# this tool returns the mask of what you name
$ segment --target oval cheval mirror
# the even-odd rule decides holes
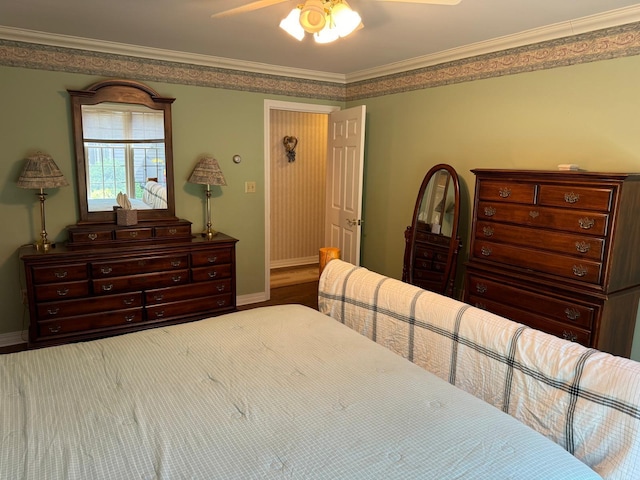
[[[405,230],[405,251],[402,281],[406,282],[434,292],[453,297],[458,253],[461,247],[461,242],[458,236],[459,206],[459,180],[456,172],[449,164],[438,164],[431,168],[423,179],[415,206],[411,225]]]

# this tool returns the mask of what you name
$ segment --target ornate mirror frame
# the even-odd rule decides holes
[[[454,168],[446,164],[438,164],[431,168],[424,177],[416,201],[411,224],[405,231],[405,250],[402,280],[428,290],[453,297],[458,253],[461,247],[461,242],[458,235],[458,228],[460,209],[460,192],[458,175]]]
[[[156,91],[139,82],[120,79],[112,79],[95,83],[84,90],[68,90],[70,97],[76,161],[76,176],[80,219],[79,223],[115,223],[115,216],[113,211],[89,211],[87,185],[87,173],[83,132],[82,105],[96,105],[102,103],[117,103],[137,105],[142,105],[154,110],[162,111],[164,115],[164,136],[166,171],[167,209],[160,209],[138,210],[138,221],[175,220],[175,208],[173,162],[171,105],[175,99],[160,96]]]

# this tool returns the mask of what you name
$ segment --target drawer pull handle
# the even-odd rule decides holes
[[[112,268],[107,266],[108,267],[101,267],[100,271],[101,271],[102,274],[108,274],[112,272]]]
[[[483,234],[487,237],[492,237],[494,233],[494,229],[493,228],[488,226],[484,226],[482,230]]]
[[[577,341],[578,338],[576,334],[571,331],[563,331],[563,335],[562,335],[564,339],[569,341],[573,342]]]
[[[154,300],[157,301],[162,301],[164,299],[164,295],[160,294],[156,294],[155,296],[154,294]]]
[[[487,310],[487,308],[485,304],[480,302],[476,302],[474,306],[477,308],[484,310]]]
[[[223,285],[218,285],[217,287],[217,291],[220,292],[226,291],[225,290],[225,286]]]
[[[173,260],[172,262],[171,260],[171,266],[174,267],[179,267],[181,265],[181,261],[177,260]]]
[[[53,327],[48,327],[50,333],[56,333],[60,332],[61,328],[61,326],[59,325],[57,325]]]
[[[580,318],[580,313],[577,309],[569,307],[565,310],[565,312],[567,319],[574,321]]]
[[[161,318],[164,317],[164,311],[156,311],[155,313],[155,317],[157,318]]]
[[[47,313],[50,315],[57,315],[59,311],[59,308],[49,308],[51,309],[47,309]]]
[[[212,256],[214,257],[208,257],[208,263],[214,263],[216,262],[218,257],[216,256]]]
[[[582,265],[574,265],[572,269],[575,276],[582,277],[583,277],[588,273],[588,269]]]
[[[529,212],[529,216],[533,219],[537,218],[540,215],[538,211],[534,211],[534,210]]]
[[[484,208],[484,212],[485,216],[491,217],[495,215],[496,213],[496,209],[493,207],[489,206]]]
[[[95,233],[90,233],[89,235],[88,233],[88,238],[92,241],[96,240],[98,237],[99,236]]]
[[[113,288],[113,284],[104,284],[106,285],[102,285],[102,291],[111,291]]]
[[[580,228],[585,229],[591,229],[595,224],[595,220],[593,219],[586,218],[582,218],[578,220],[578,221]]]
[[[125,298],[127,299],[123,299],[123,303],[128,306],[134,304],[135,300],[134,298]]]
[[[55,277],[59,279],[63,279],[67,277],[68,273],[67,271],[62,271],[60,272],[56,272],[54,273]]]
[[[65,296],[69,293],[69,289],[67,288],[63,288],[65,289],[57,289],[56,293],[57,291],[58,296]]]
[[[172,229],[169,229],[169,234],[171,235],[175,235],[177,232],[178,231],[174,228],[170,228]]]
[[[487,256],[487,257],[491,255],[492,253],[492,249],[488,247],[484,246],[481,249],[481,253],[483,256]]]
[[[221,307],[225,305],[226,303],[226,301],[224,300],[218,300],[217,303],[218,306]]]
[[[138,232],[136,231],[130,231],[129,234],[130,237],[133,238],[137,237],[138,236]]]
[[[139,260],[138,260],[137,264],[140,266],[145,266],[147,262],[145,261],[147,260],[141,259]]]
[[[174,283],[180,282],[182,277],[180,276],[182,275],[175,275],[171,277],[173,278],[172,279]]]
[[[565,193],[564,195],[564,199],[566,203],[573,204],[577,203],[579,200],[579,194],[576,194],[573,192],[569,193]]]
[[[126,315],[124,318],[125,321],[127,322],[131,322],[135,319],[135,315],[133,314],[129,315]]]
[[[477,284],[476,285],[476,289],[477,293],[482,294],[486,293],[487,289],[488,289],[487,285],[479,283]]]
[[[590,243],[589,243],[585,241],[579,241],[575,243],[576,250],[581,253],[585,253],[589,252],[590,248]]]
[[[499,196],[502,198],[508,198],[511,194],[511,189],[506,187],[501,187],[499,190]]]
[[[212,272],[208,272],[208,276],[211,278],[215,278],[217,276],[218,272],[216,271],[210,271]]]

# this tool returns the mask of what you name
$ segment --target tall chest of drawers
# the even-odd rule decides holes
[[[184,242],[152,245],[78,250],[61,245],[45,253],[27,247],[20,251],[25,270],[25,281],[30,314],[29,343],[30,348],[98,338],[158,326],[183,322],[234,311],[236,307],[235,248],[236,239],[220,233],[212,240],[197,238]]]
[[[584,345],[626,357],[630,355],[640,293],[640,175],[614,174],[584,172],[488,170],[474,169],[476,183],[469,260],[466,266],[465,287],[465,301],[513,320]]]

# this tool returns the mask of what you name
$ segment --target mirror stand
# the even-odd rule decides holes
[[[458,175],[451,165],[439,164],[430,169],[424,178],[416,202],[411,225],[405,230],[405,249],[402,280],[431,291],[453,297],[458,254],[462,244],[458,234],[458,228],[460,205]]]

